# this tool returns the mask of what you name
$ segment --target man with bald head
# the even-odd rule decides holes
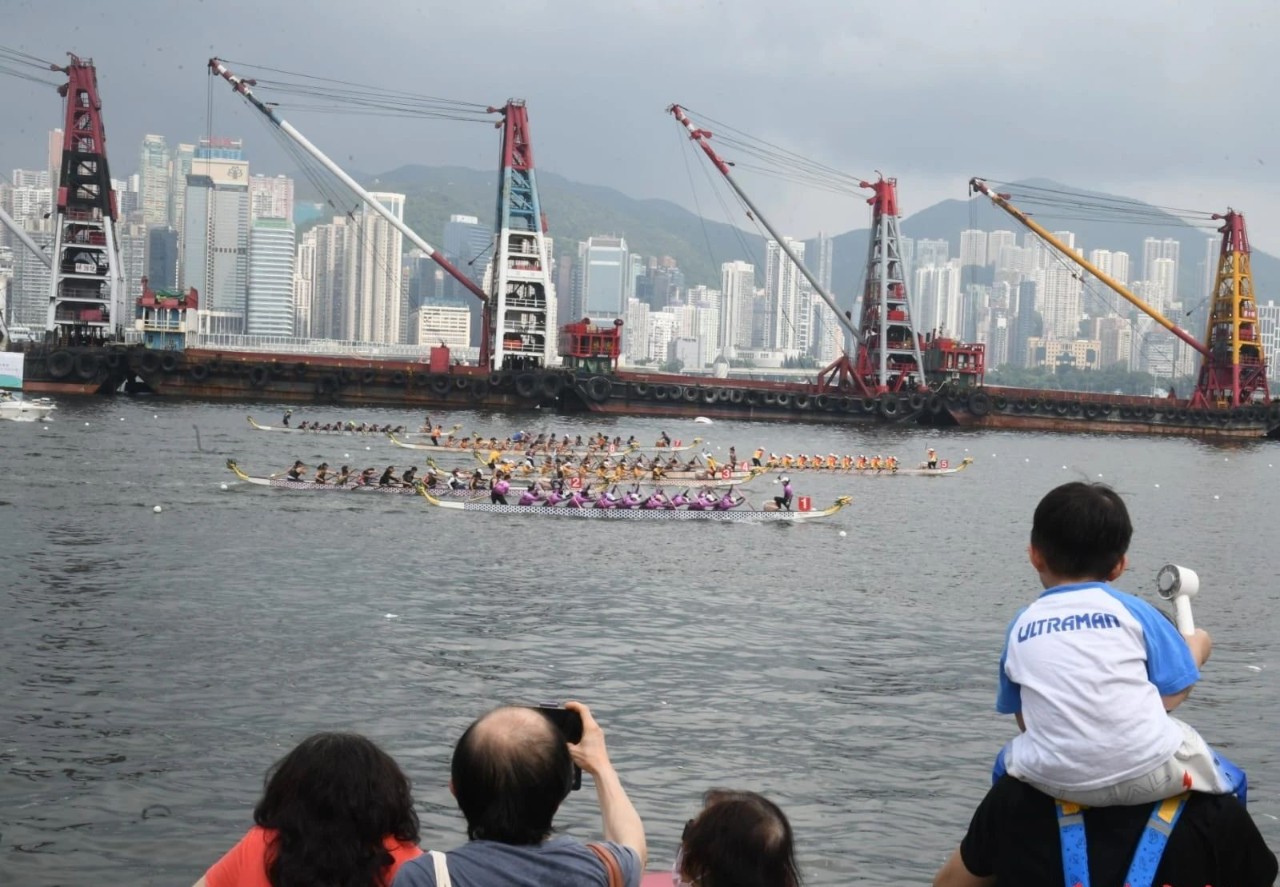
[[[565,708],[579,713],[583,726],[581,742],[571,744],[553,722],[533,708],[498,707],[472,723],[458,742],[453,754],[450,787],[467,822],[468,844],[446,854],[431,852],[401,866],[393,887],[440,887],[445,875],[454,887],[527,887],[544,884],[559,887],[607,887],[615,863],[625,887],[639,886],[647,855],[643,825],[607,755],[603,732],[585,705],[570,701]],[[573,786],[575,764],[594,778],[604,827],[604,842],[590,846],[566,837],[553,837],[552,819]]]

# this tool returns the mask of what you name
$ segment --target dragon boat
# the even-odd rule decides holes
[[[600,455],[658,455],[691,450],[704,444],[703,438],[694,438],[690,444],[679,443],[669,447],[620,446],[611,443],[603,446],[576,446],[564,447],[544,444],[504,441],[497,446],[491,444],[492,438],[487,439],[477,434],[470,438],[463,437],[437,444],[417,442],[408,438],[428,436],[421,432],[387,434],[393,444],[406,449],[439,452],[465,453],[472,452],[490,454],[496,452],[502,455],[524,455],[531,452],[535,455],[563,456]]]
[[[760,467],[732,468],[728,466],[718,466],[714,471],[707,467],[694,470],[682,469],[660,469],[656,475],[651,467],[642,468],[638,475],[634,467],[616,466],[608,469],[595,467],[585,469],[572,464],[563,464],[559,468],[561,476],[622,483],[665,483],[670,482],[720,486],[743,485],[766,473],[767,469]],[[531,468],[519,461],[500,457],[499,465],[514,476],[523,477],[550,477],[555,474],[556,468],[543,464]],[[473,458],[487,467],[492,467],[489,459],[477,451]]]
[[[767,472],[778,473],[807,472],[814,473],[819,472],[851,477],[913,477],[926,476],[930,477],[954,475],[968,468],[973,462],[973,457],[965,456],[959,465],[952,466],[945,460],[940,460],[938,468],[932,469],[923,466],[912,468],[904,468],[900,467],[895,469],[846,467],[842,464],[831,467],[825,464],[787,465],[766,465],[762,470]]]
[[[357,494],[412,495],[416,492],[416,485],[381,486],[376,484],[362,484],[351,482],[346,484],[328,483],[317,483],[310,481],[295,481],[279,476],[252,476],[245,473],[234,459],[228,459],[225,466],[233,472],[240,481],[248,484],[300,492],[352,492]],[[454,490],[446,486],[431,488],[430,492],[438,497],[453,500],[464,500],[480,497],[488,499],[489,494],[488,490]]]
[[[851,496],[840,496],[826,509],[814,510],[808,497],[798,497],[796,511],[733,508],[728,510],[689,510],[685,508],[666,508],[654,509],[586,506],[574,507],[563,504],[504,505],[481,501],[460,502],[441,498],[420,487],[419,494],[432,506],[462,511],[498,514],[516,514],[563,517],[591,520],[642,521],[708,521],[732,523],[800,523],[828,517],[837,513],[851,502]]]
[[[258,423],[249,415],[246,419],[254,430],[282,433],[346,436],[362,436],[369,437],[386,435],[392,433],[388,429],[394,426],[382,425],[367,426],[361,430],[357,430],[355,422],[338,423],[338,427],[332,427],[332,422],[328,428],[277,426]],[[447,433],[451,434],[462,428],[460,424],[452,427]]]

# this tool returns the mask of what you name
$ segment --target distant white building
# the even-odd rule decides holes
[[[987,263],[988,247],[988,236],[986,231],[974,229],[965,229],[960,234],[960,252],[959,259],[962,267],[975,266],[983,266]]]

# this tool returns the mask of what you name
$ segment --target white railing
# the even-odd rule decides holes
[[[386,360],[390,359],[428,361],[431,345],[402,345],[380,344],[348,340],[342,341],[278,336],[219,333],[186,333],[185,347],[207,349],[231,352],[279,353],[326,356],[361,357],[373,360]],[[473,363],[478,359],[478,348],[450,348],[451,360]]]

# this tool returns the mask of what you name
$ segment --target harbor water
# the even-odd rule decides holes
[[[754,788],[777,800],[794,822],[802,870],[809,885],[926,883],[961,837],[988,783],[993,754],[1017,727],[993,710],[1001,636],[1014,611],[1040,591],[1025,556],[1031,512],[1042,493],[1068,479],[1105,480],[1125,495],[1137,528],[1122,588],[1155,600],[1155,572],[1171,560],[1200,572],[1196,619],[1216,637],[1214,656],[1180,714],[1251,774],[1250,810],[1271,846],[1280,846],[1278,549],[1280,526],[1271,502],[1280,478],[1280,443],[1214,445],[1186,439],[947,433],[911,428],[837,428],[778,423],[696,423],[463,413],[432,417],[498,436],[516,430],[707,438],[710,451],[894,454],[911,466],[932,446],[953,463],[970,454],[974,466],[950,478],[864,478],[795,473],[792,482],[819,507],[848,492],[854,504],[833,518],[800,526],[606,522],[443,512],[412,496],[294,493],[240,485],[223,464],[231,456],[251,475],[283,471],[294,461],[404,468],[423,459],[380,438],[270,434],[251,430],[244,415],[276,423],[280,408],[119,399],[64,402],[51,423],[0,427],[0,553],[6,574],[0,588],[0,885],[190,884],[245,832],[268,765],[314,730],[358,730],[382,744],[413,778],[426,848],[451,849],[466,838],[447,786],[451,746],[470,720],[496,704],[580,699],[591,705],[650,837],[651,869],[669,867],[682,826],[709,786]],[[587,839],[600,833],[590,778],[557,817],[560,830]],[[297,410],[301,419],[422,423],[419,412]],[[757,504],[777,492],[771,477],[745,490]]]

